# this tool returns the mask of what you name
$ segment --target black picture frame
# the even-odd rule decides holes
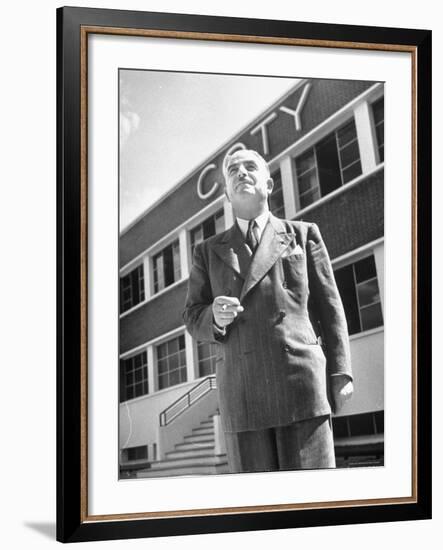
[[[57,9],[57,345],[57,541],[70,542],[302,527],[426,519],[431,516],[431,338],[431,31],[421,30],[251,19],[69,7]],[[249,511],[196,511],[192,514],[144,517],[139,515],[118,518],[90,517],[87,511],[87,454],[85,433],[87,429],[86,398],[87,387],[86,364],[87,338],[86,314],[87,308],[87,257],[86,253],[87,221],[87,189],[85,184],[87,171],[85,103],[87,99],[82,86],[83,61],[87,56],[84,40],[93,27],[109,33],[150,31],[184,36],[188,33],[203,33],[202,39],[239,40],[243,37],[255,37],[257,42],[288,43],[323,47],[374,48],[396,51],[410,51],[414,59],[413,160],[413,359],[416,367],[413,373],[414,403],[413,428],[413,458],[414,493],[411,498],[343,506],[338,503],[320,507]]]

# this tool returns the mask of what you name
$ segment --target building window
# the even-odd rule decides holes
[[[126,311],[145,299],[144,284],[144,277],[143,264],[141,264],[127,275],[120,278],[120,312]]]
[[[147,353],[145,351],[126,359],[121,360],[121,364],[120,391],[121,401],[124,401],[144,395],[148,394],[148,382],[147,359]]]
[[[172,339],[157,346],[157,358],[158,388],[159,390],[185,382],[187,379],[186,362],[185,339],[184,335],[180,335],[179,337]]]
[[[380,296],[377,278],[374,256],[371,255],[350,265],[340,268],[335,271],[335,277],[345,310],[348,326],[349,334],[354,334],[383,325],[383,319]]]
[[[142,446],[134,447],[124,449],[124,462],[131,461],[142,460],[148,458],[148,448],[146,444]]]
[[[215,344],[204,342],[198,342],[197,346],[198,358],[198,369],[199,377],[204,377],[215,373],[216,353],[216,349],[217,344]]]
[[[176,240],[153,257],[153,265],[154,293],[156,293],[172,284],[181,278],[180,257],[179,241]]]
[[[335,417],[332,419],[333,425],[334,438],[343,438],[367,435],[384,434],[384,411],[379,411],[374,413],[369,413],[359,414],[342,417]]]
[[[372,104],[372,109],[376,138],[378,153],[378,159],[379,163],[384,162],[384,96]]]
[[[362,171],[354,117],[347,123],[324,138],[313,147],[295,159],[300,205],[302,209],[309,205],[360,175]]]
[[[211,216],[195,227],[190,231],[191,255],[193,255],[194,249],[197,244],[212,236],[221,232],[225,229],[224,213],[223,208]]]
[[[273,190],[269,198],[269,203],[270,211],[276,216],[280,218],[285,218],[285,214],[283,193],[282,184],[281,171],[277,170],[276,172],[272,174],[272,178],[274,182]]]

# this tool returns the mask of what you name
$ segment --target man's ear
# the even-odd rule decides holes
[[[274,183],[272,178],[270,178],[267,180],[267,184],[268,194],[271,194],[274,186]]]

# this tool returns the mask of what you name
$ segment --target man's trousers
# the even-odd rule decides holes
[[[331,417],[327,415],[293,423],[289,425],[261,430],[237,432],[225,432],[225,440],[229,466],[231,472],[249,472],[304,469],[335,468],[335,459]]]

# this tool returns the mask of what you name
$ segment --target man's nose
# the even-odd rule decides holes
[[[248,173],[246,169],[243,165],[240,165],[238,169],[238,175],[239,179],[242,179],[248,175]]]

